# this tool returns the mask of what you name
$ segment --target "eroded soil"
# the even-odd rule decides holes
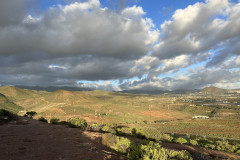
[[[79,129],[73,128],[69,128],[64,126],[49,124],[35,120],[21,117],[17,122],[12,121],[8,123],[0,122],[0,160],[101,160],[114,159],[112,160],[126,159],[124,156],[112,150],[101,144],[101,133],[94,133],[83,131]]]

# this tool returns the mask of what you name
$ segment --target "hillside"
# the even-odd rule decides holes
[[[240,150],[240,145],[235,145],[240,143],[240,130],[239,126],[240,110],[240,94],[237,93],[225,95],[219,94],[204,94],[201,92],[192,92],[183,94],[183,89],[178,92],[182,94],[171,93],[158,95],[131,94],[97,90],[93,91],[69,91],[61,89],[53,92],[39,91],[24,89],[13,87],[0,87],[0,104],[2,104],[2,108],[12,111],[16,113],[20,110],[33,111],[37,112],[35,119],[43,117],[49,121],[55,117],[64,124],[72,118],[78,118],[85,119],[88,124],[94,128],[103,129],[117,134],[124,133],[125,136],[132,135],[133,140],[138,136],[144,136],[150,139],[154,139],[157,141],[166,140],[172,144],[161,144],[172,147],[178,137],[184,138],[189,137],[198,143],[197,147],[209,148],[209,144],[214,142],[214,148],[219,150],[217,142],[222,141],[223,138],[228,141],[227,146],[236,147],[229,150],[226,148],[220,148],[221,151],[226,151],[232,156]],[[218,93],[222,91],[221,89],[214,87],[203,89],[204,92]],[[191,118],[195,115],[202,115],[209,118],[205,119],[197,119]],[[43,130],[38,130],[39,135],[43,135],[47,132]],[[68,138],[59,136],[61,137],[56,137],[56,142],[50,142],[59,145],[57,138]],[[179,148],[185,147],[177,143],[175,148]],[[191,146],[186,147],[191,153]],[[134,127],[137,133],[133,136]],[[54,135],[54,131],[47,134]],[[210,143],[205,144],[206,141],[201,141],[204,139]],[[35,121],[30,121],[38,125]],[[48,128],[56,130],[58,128]],[[191,145],[190,140],[187,144]],[[62,131],[67,135],[69,133]],[[51,155],[48,151],[46,154]],[[25,128],[28,131],[32,130]],[[212,154],[212,151],[207,152]],[[80,152],[80,150],[74,150]],[[70,130],[70,128],[65,129]]]
[[[13,86],[0,86],[0,93],[4,94],[6,96],[10,99],[13,100],[17,100],[29,98],[34,97],[38,97],[42,95],[48,93],[45,91],[40,91],[25,89],[18,88]]]
[[[105,160],[110,159],[114,160],[125,159],[124,156],[101,144],[101,133],[92,133],[88,132],[78,129],[72,128],[68,128],[64,126],[48,124],[32,119],[21,117],[16,123],[0,124],[0,138],[1,142],[0,149],[0,159],[3,160],[44,160],[96,160]]]
[[[240,116],[239,112],[240,99],[238,94],[232,95],[235,97],[228,97],[216,94],[217,95],[206,95],[198,92],[182,94],[177,94],[147,95],[131,94],[97,90],[93,91],[76,91],[58,90],[54,92],[39,91],[24,89],[13,87],[0,87],[0,93],[6,93],[6,98],[14,104],[8,105],[5,100],[6,106],[15,105],[9,108],[15,108],[18,106],[17,112],[19,110],[34,111],[38,113],[36,119],[42,116],[49,120],[54,117],[66,121],[70,118],[75,117],[83,118],[89,123],[120,123],[145,129],[158,130],[167,133],[187,133],[204,135],[207,134],[214,134],[221,137],[228,136],[240,138],[240,128],[237,127]],[[214,119],[200,121],[202,122],[192,120],[193,115],[201,115],[219,118],[224,120],[215,121]],[[204,130],[205,126],[213,126],[210,128]],[[230,122],[234,127],[228,125]]]
[[[0,93],[0,109],[5,109],[15,113],[17,113],[21,110],[23,110],[23,108],[17,105],[12,102],[4,95]]]
[[[209,93],[216,94],[222,94],[227,92],[229,90],[219,88],[212,86],[210,87],[206,87],[201,90],[201,92]]]
[[[79,87],[75,87],[63,86],[59,87],[53,86],[44,87],[38,86],[15,86],[22,89],[27,89],[41,91],[45,91],[52,92],[62,89],[62,90],[75,91],[90,91],[93,89]]]

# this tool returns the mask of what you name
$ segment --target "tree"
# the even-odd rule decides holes
[[[25,116],[31,118],[32,120],[33,116],[34,116],[38,114],[34,111],[29,111],[31,112],[26,112]]]

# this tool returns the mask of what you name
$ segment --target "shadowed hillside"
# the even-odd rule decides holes
[[[15,113],[17,113],[21,110],[23,110],[23,108],[17,105],[12,102],[4,95],[0,93],[0,109],[5,109]]]
[[[17,105],[12,102],[4,95],[0,93],[0,109],[5,109],[15,113],[17,113],[21,110],[23,110],[23,108]]]

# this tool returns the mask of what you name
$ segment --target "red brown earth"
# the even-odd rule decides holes
[[[7,123],[1,122],[0,125],[0,139],[1,143],[0,148],[0,160],[104,160],[111,159],[113,160],[126,159],[124,156],[116,152],[101,144],[101,133],[88,132],[78,129],[65,127],[65,126],[49,124],[32,119],[21,118],[16,122],[11,122]]]

